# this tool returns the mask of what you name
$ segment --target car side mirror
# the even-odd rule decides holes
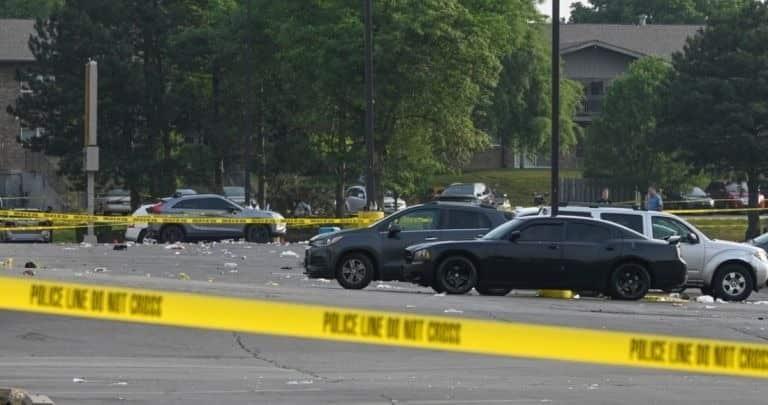
[[[668,244],[672,245],[676,245],[680,243],[681,237],[677,235],[673,235],[675,236],[670,236],[667,240]]]
[[[402,230],[399,224],[392,223],[389,227],[388,231],[388,235],[391,239],[392,238],[398,235]]]
[[[508,239],[511,242],[515,242],[519,239],[521,235],[520,231],[514,231],[509,234]]]
[[[699,243],[699,239],[697,235],[694,233],[693,232],[689,232],[686,236],[686,241],[692,244],[696,244]]]

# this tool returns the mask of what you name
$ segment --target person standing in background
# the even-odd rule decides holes
[[[663,211],[663,201],[661,197],[654,186],[649,186],[646,198],[646,202],[645,206],[646,210],[653,211]]]
[[[608,188],[603,188],[601,192],[601,195],[597,202],[599,204],[604,204],[608,205],[612,204],[612,202],[610,198],[610,192]]]

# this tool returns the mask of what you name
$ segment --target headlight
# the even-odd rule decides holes
[[[413,261],[416,262],[422,262],[429,261],[431,258],[431,254],[429,250],[427,249],[423,249],[415,252],[413,256]]]
[[[343,236],[339,235],[337,236],[328,237],[324,238],[320,238],[316,240],[312,243],[314,246],[321,247],[329,246],[334,244],[338,242],[343,239]]]
[[[768,262],[768,255],[767,255],[765,250],[761,249],[758,250],[758,251],[754,253],[754,256],[758,258],[760,260],[764,262]]]

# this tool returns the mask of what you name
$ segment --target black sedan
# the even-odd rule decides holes
[[[474,288],[482,295],[505,295],[512,289],[563,289],[601,291],[616,299],[635,300],[642,298],[649,289],[672,289],[686,282],[686,264],[680,256],[677,237],[666,242],[652,240],[627,228],[606,221],[577,217],[524,217],[502,224],[479,240],[429,243],[410,246],[405,251],[404,279],[426,286],[431,286],[437,291],[452,294],[464,294]]]

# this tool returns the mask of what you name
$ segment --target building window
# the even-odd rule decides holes
[[[589,85],[589,95],[594,96],[602,96],[604,92],[604,86],[603,81],[592,81]]]

